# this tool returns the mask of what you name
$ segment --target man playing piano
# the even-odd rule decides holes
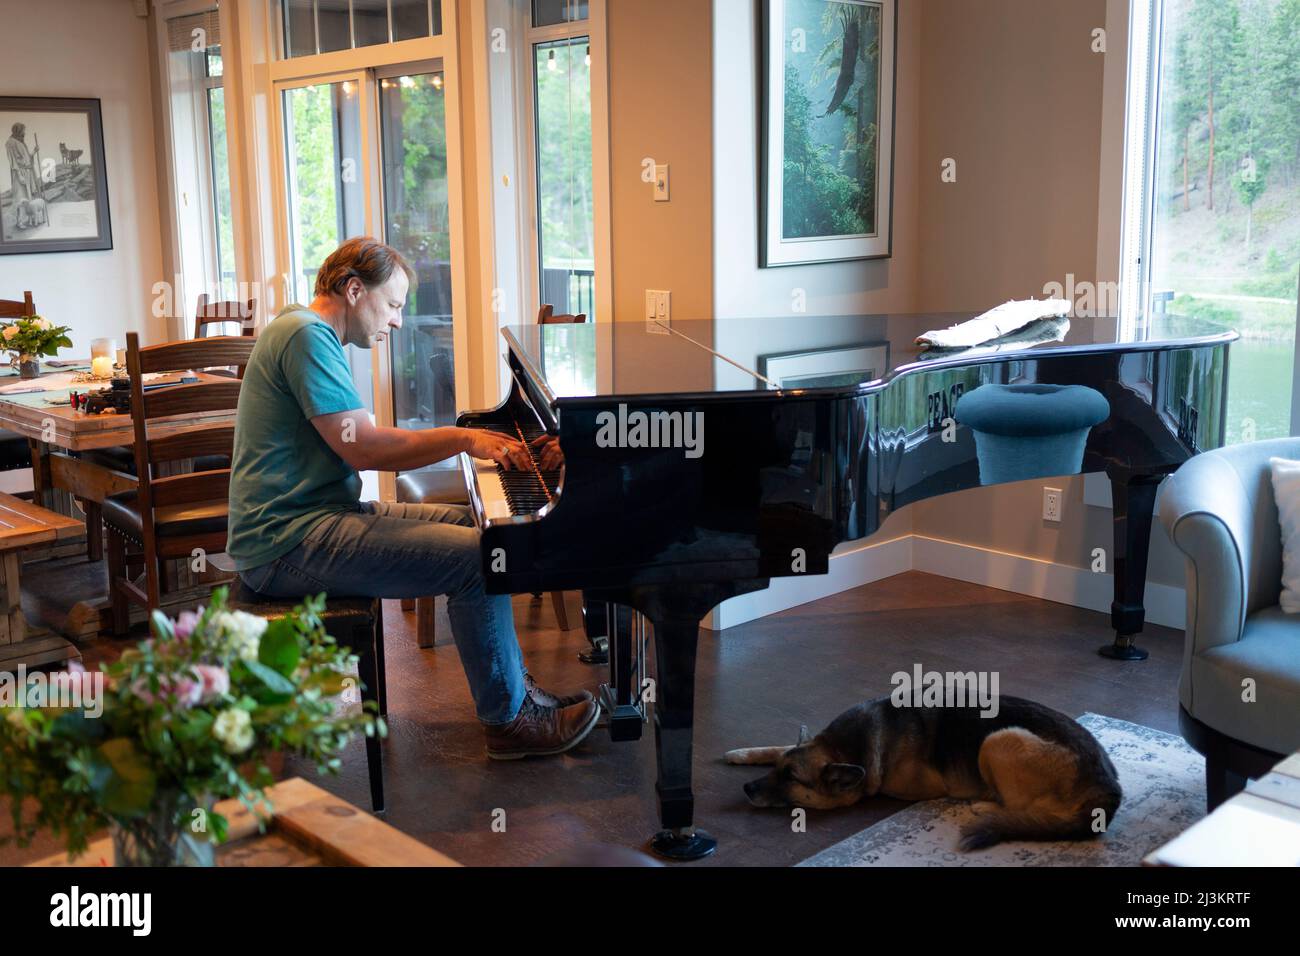
[[[310,306],[288,305],[261,334],[246,368],[238,407],[230,489],[228,552],[247,586],[277,599],[321,593],[394,599],[447,594],[451,627],[487,741],[488,756],[499,759],[562,753],[578,744],[594,727],[600,710],[588,692],[558,697],[539,688],[526,671],[515,633],[509,595],[487,595],[481,571],[479,537],[467,506],[360,502],[360,470],[408,471],[464,453],[511,467],[530,467],[525,444],[497,433],[451,427],[411,430],[374,426],[352,383],[344,344],[368,349],[384,342],[390,329],[398,328],[414,272],[395,250],[371,238],[354,238],[341,245],[321,266]]]

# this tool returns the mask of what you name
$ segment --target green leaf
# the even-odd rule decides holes
[[[153,770],[137,750],[131,739],[115,738],[105,742],[92,752],[90,763],[90,784],[99,805],[109,815],[130,817],[139,816],[147,811],[156,789],[156,777]]]
[[[246,665],[250,673],[259,679],[266,688],[275,694],[292,696],[296,691],[296,687],[293,682],[276,670],[260,661],[248,661]]]
[[[280,618],[269,623],[260,640],[258,658],[260,663],[264,664],[285,676],[291,675],[299,664],[301,655],[295,626],[291,618]]]
[[[150,617],[152,628],[157,639],[162,640],[170,640],[174,639],[175,635],[174,627],[172,622],[161,610],[155,609],[152,612]]]
[[[54,735],[82,743],[90,743],[102,739],[105,731],[104,722],[98,719],[88,719],[82,710],[73,710],[61,714],[51,722],[50,731]]]

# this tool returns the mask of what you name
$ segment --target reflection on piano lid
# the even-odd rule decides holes
[[[711,395],[722,393],[771,392],[774,376],[764,374],[765,367],[792,354],[841,351],[851,358],[847,367],[816,372],[830,378],[806,382],[794,375],[792,387],[819,394],[844,394],[879,387],[911,368],[970,364],[981,361],[1111,351],[1133,352],[1232,341],[1236,333],[1203,320],[1169,314],[1154,316],[1128,329],[1112,317],[1075,318],[1043,321],[992,344],[997,349],[926,350],[914,342],[926,330],[951,326],[974,317],[970,312],[837,316],[800,316],[706,320],[674,319],[667,334],[647,331],[643,322],[509,327],[503,331],[510,349],[540,391],[543,405],[563,405],[565,399],[596,396]],[[858,349],[882,349],[881,361],[862,364]]]

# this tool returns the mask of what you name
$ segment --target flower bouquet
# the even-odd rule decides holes
[[[66,326],[54,326],[48,321],[37,315],[21,317],[0,327],[0,335],[4,340],[3,348],[11,354],[11,365],[17,368],[21,378],[35,378],[39,373],[39,356],[55,356],[59,348],[71,347],[72,343],[67,334],[71,328]]]
[[[61,687],[78,691],[83,702],[101,689],[101,702],[93,709],[51,705],[11,708],[0,722],[0,794],[11,798],[14,838],[24,847],[41,827],[62,835],[70,857],[84,850],[92,833],[109,825],[119,865],[212,865],[214,845],[224,841],[228,822],[211,808],[218,800],[236,796],[264,825],[270,811],[264,789],[275,781],[265,760],[274,752],[291,752],[315,760],[321,773],[336,773],[340,753],[355,732],[386,734],[383,720],[370,712],[341,713],[334,700],[357,685],[348,671],[357,658],[326,634],[320,617],[325,597],[308,598],[289,615],[272,622],[228,607],[226,588],[220,588],[206,608],[181,614],[175,623],[157,610],[151,615],[152,636],[94,675],[78,668],[62,677]],[[38,802],[34,818],[23,816],[26,796]]]

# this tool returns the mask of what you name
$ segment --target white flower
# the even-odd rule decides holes
[[[39,318],[34,319],[32,324],[37,328],[43,331],[47,330],[51,327],[51,323],[47,320],[37,317]]]
[[[261,637],[267,626],[267,620],[243,611],[237,610],[232,612],[223,612],[215,616],[212,623],[226,638],[227,646],[230,651],[244,661],[257,661]]]
[[[213,723],[212,733],[222,744],[227,753],[238,754],[247,751],[253,744],[254,734],[248,712],[238,708],[230,708],[221,712]]]

